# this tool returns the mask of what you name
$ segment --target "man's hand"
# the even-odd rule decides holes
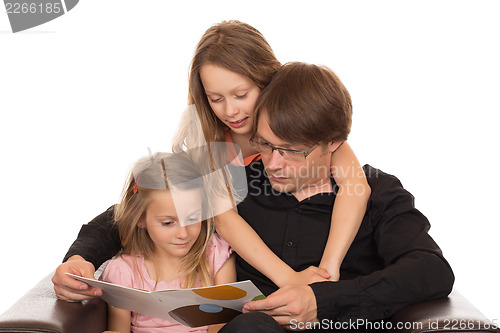
[[[86,261],[81,256],[73,256],[68,259],[68,261],[58,266],[52,280],[54,284],[54,290],[58,298],[66,301],[75,302],[100,296],[102,295],[102,289],[91,287],[84,283],[76,280],[65,274],[68,273],[94,279],[95,268],[91,263]]]
[[[265,299],[256,301],[252,301],[245,304],[243,310],[244,313],[252,311],[261,311],[271,316],[281,325],[290,330],[290,325],[294,323],[304,322],[317,322],[317,305],[315,296],[312,288],[306,285],[286,285],[270,295]]]

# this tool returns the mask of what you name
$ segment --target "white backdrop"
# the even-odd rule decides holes
[[[253,25],[264,34],[282,62],[301,61],[327,65],[337,73],[351,92],[355,114],[350,143],[361,161],[398,176],[404,185],[416,198],[416,205],[432,222],[431,234],[442,248],[456,275],[455,287],[491,319],[499,319],[499,222],[498,211],[500,182],[496,174],[500,136],[498,126],[500,79],[500,26],[498,1],[253,1],[249,2],[223,1],[175,1],[175,6],[168,1],[82,0],[73,10],[58,19],[22,33],[11,34],[6,13],[0,12],[0,97],[1,129],[0,198],[1,212],[0,251],[1,257],[0,312],[4,311],[58,265],[81,225],[116,202],[130,166],[139,157],[147,154],[147,146],[154,150],[169,150],[172,133],[186,104],[188,67],[197,41],[209,26],[222,20],[237,19]]]

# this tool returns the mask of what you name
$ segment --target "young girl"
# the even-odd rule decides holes
[[[195,164],[188,158],[180,154],[157,153],[153,156],[144,158],[138,161],[124,189],[121,201],[115,209],[115,222],[118,229],[123,248],[122,254],[110,261],[103,274],[104,281],[148,291],[159,290],[189,288],[234,282],[236,278],[234,259],[230,252],[228,244],[217,236],[212,234],[212,219],[203,220],[203,184],[200,173]],[[194,329],[172,322],[139,314],[109,306],[108,329],[112,331],[127,332],[207,332],[208,326]],[[219,325],[211,325],[209,331],[217,331]]]
[[[249,141],[254,131],[254,107],[260,91],[268,85],[275,73],[281,66],[268,43],[259,31],[247,24],[237,21],[221,22],[209,28],[201,38],[192,61],[189,82],[189,102],[196,106],[205,138],[207,142],[232,142],[239,146],[246,165],[260,159],[260,155],[251,146]],[[332,174],[339,188],[333,211],[329,238],[320,265],[328,271],[331,280],[336,281],[340,278],[340,265],[354,238],[363,218],[371,191],[360,165],[349,145],[344,142],[332,157]],[[217,231],[240,256],[280,287],[288,283],[304,283],[322,280],[318,276],[307,274],[300,275],[279,259],[264,243],[248,224],[235,213],[230,213],[217,216],[216,221]]]

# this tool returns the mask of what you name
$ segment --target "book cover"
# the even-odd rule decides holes
[[[112,306],[154,317],[176,322],[191,327],[196,327],[214,324],[225,323],[241,313],[243,306],[246,302],[264,298],[262,292],[249,280],[221,285],[188,289],[153,291],[146,291],[122,286],[102,281],[82,277],[67,273],[75,279],[86,283],[91,286],[103,289],[102,299]]]

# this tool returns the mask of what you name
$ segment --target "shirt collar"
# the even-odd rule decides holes
[[[261,160],[249,164],[250,171],[249,174],[249,184],[252,184],[252,181],[257,178],[259,179],[259,184],[262,188],[263,192],[259,188],[255,194],[266,197],[271,196],[279,198],[287,202],[288,205],[295,206],[301,204],[306,204],[333,205],[338,188],[332,175],[329,176],[332,184],[333,192],[324,192],[316,194],[299,202],[293,194],[284,192],[279,192],[273,189],[265,172],[263,164]],[[255,191],[255,182],[253,186]]]

